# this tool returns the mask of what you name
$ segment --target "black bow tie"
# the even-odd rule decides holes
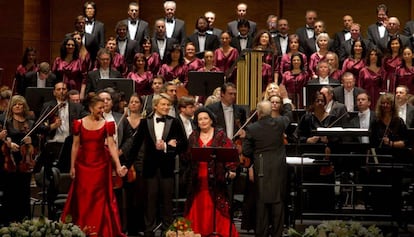
[[[240,34],[239,38],[242,39],[247,39],[249,37],[245,36],[241,36]]]
[[[130,20],[130,22],[132,25],[136,25],[137,21],[135,20]]]
[[[166,122],[166,118],[164,117],[157,117],[156,120],[157,123],[162,122],[166,123],[164,122]]]
[[[158,41],[164,41],[166,39],[162,38],[157,38]]]
[[[126,40],[126,38],[120,39],[119,37],[118,41],[123,42],[127,41]]]
[[[377,26],[382,26],[384,24],[381,22],[377,22],[377,24],[376,22]]]
[[[94,22],[90,21],[86,21],[85,23],[86,25],[90,25]]]
[[[173,19],[172,18],[170,19],[167,18],[166,22],[171,23],[173,23]]]
[[[315,28],[306,26],[307,31],[308,30],[312,30],[313,32],[314,29]]]
[[[287,36],[281,35],[279,33],[279,37],[285,39],[287,38]]]
[[[206,33],[198,32],[198,36],[206,36]]]
[[[351,30],[344,29],[343,32],[345,33],[349,33],[350,31]]]

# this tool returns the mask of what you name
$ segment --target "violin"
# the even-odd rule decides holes
[[[1,148],[4,158],[4,163],[3,167],[6,172],[16,172],[17,168],[13,155],[10,149],[7,145],[7,143],[5,140]],[[11,142],[9,137],[8,141],[9,140],[8,142]]]

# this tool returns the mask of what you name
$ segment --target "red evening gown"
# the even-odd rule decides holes
[[[75,165],[76,176],[72,183],[61,219],[64,221],[67,215],[71,215],[73,223],[78,225],[83,229],[87,226],[96,236],[105,237],[125,236],[121,231],[121,225],[116,198],[113,191],[111,175],[112,167],[112,162],[107,149],[105,147],[105,138],[109,135],[115,134],[115,126],[114,122],[106,122],[102,128],[95,130],[88,130],[82,126],[81,120],[74,120],[74,134],[80,135],[80,145]]]
[[[192,205],[188,214],[185,218],[189,219],[191,222],[191,227],[194,233],[199,233],[202,237],[207,236],[213,232],[213,215],[214,205],[212,197],[210,194],[208,183],[208,162],[200,162],[199,165],[198,179],[199,179],[200,188],[199,192],[195,196]],[[225,237],[229,237],[230,225],[232,226],[231,235],[233,237],[238,237],[239,235],[234,224],[232,223],[230,219],[222,215],[218,209],[216,209],[216,232]],[[213,139],[206,144],[207,147],[211,146]],[[199,143],[200,147],[205,146],[199,138]]]

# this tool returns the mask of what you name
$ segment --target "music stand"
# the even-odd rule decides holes
[[[212,147],[193,147],[191,151],[192,157],[196,157],[196,160],[200,162],[207,162],[214,161],[216,168],[218,163],[239,162],[239,156],[238,152],[236,148]],[[214,207],[213,214],[213,231],[207,236],[222,236],[221,234],[217,233],[216,228],[216,213],[217,205],[215,192],[216,186],[216,173],[214,173],[212,177],[214,181],[213,180],[212,198]],[[233,223],[231,218],[230,221],[229,236],[231,236],[232,223]]]
[[[97,89],[104,89],[109,87],[114,89],[115,91],[120,92],[124,92],[125,94],[125,99],[128,101],[130,97],[134,92],[135,94],[135,83],[132,79],[122,78],[111,78],[109,79],[99,79],[97,83]]]
[[[222,86],[224,82],[224,73],[222,72],[203,72],[192,71],[188,72],[188,79],[189,81],[187,87],[188,90],[191,95],[203,96],[207,96],[211,95],[216,88]]]
[[[39,88],[35,87],[28,87],[26,88],[25,97],[28,105],[30,109],[31,110],[35,112],[36,117],[39,117],[42,107],[44,103],[55,99],[53,92],[54,88],[52,87]]]

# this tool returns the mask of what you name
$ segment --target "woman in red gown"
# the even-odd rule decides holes
[[[220,163],[214,164],[214,161],[207,162],[197,161],[198,157],[191,157],[191,147],[234,147],[223,130],[218,130],[215,126],[216,123],[214,114],[209,109],[202,107],[195,112],[195,118],[197,129],[193,131],[189,138],[188,158],[192,161],[192,178],[190,181],[190,188],[185,210],[185,217],[191,221],[191,227],[195,233],[200,233],[203,237],[215,232],[219,235],[225,237],[236,237],[239,235],[235,227],[230,218],[230,206],[226,182],[226,177],[233,179],[236,174],[235,172],[238,162],[224,164]],[[213,223],[214,211],[215,213],[215,231]]]
[[[285,54],[282,56],[277,70],[278,72],[275,76],[275,81],[279,82],[280,80],[277,78],[282,78],[283,73],[290,70],[291,68],[291,58],[293,54],[299,53],[301,56],[304,63],[304,68],[307,72],[308,70],[308,66],[307,59],[306,55],[300,52],[299,51],[300,45],[299,40],[299,36],[295,34],[293,34],[288,36],[289,40],[289,52]]]
[[[389,92],[394,93],[395,89],[395,74],[397,67],[401,65],[402,63],[402,42],[400,38],[398,37],[392,37],[388,43],[387,48],[388,51],[386,55],[383,60],[382,66],[385,72],[383,87],[382,89],[386,92]]]
[[[152,90],[151,87],[153,75],[148,69],[148,65],[146,60],[144,54],[140,53],[136,53],[134,57],[133,65],[133,69],[127,76],[127,78],[130,78],[135,81],[135,92],[136,92],[141,95],[147,95],[152,94]]]
[[[36,60],[37,56],[36,48],[29,47],[27,48],[26,48],[23,56],[22,63],[17,67],[15,76],[16,80],[16,84],[17,92],[22,95],[26,94],[25,93],[25,85],[24,81],[25,77],[25,74],[32,71],[38,71],[38,65]],[[12,88],[13,92],[16,88]]]
[[[195,46],[193,42],[187,42],[185,46],[185,53],[184,58],[186,66],[187,64],[188,70],[189,71],[198,71],[199,69],[204,67],[204,61],[197,57],[196,56],[196,50]]]
[[[239,56],[237,49],[231,46],[230,47],[231,38],[230,33],[226,31],[224,31],[221,35],[221,47],[219,48],[214,51],[214,58],[215,66],[219,68],[219,72],[220,71],[224,72],[226,77],[227,77],[227,81],[235,83],[236,81],[236,70],[235,70],[231,73],[228,71],[235,62]]]
[[[166,82],[167,81],[173,81],[177,84],[183,83],[185,87],[187,85],[188,81],[188,68],[186,64],[185,63],[183,54],[181,48],[179,44],[174,44],[172,48],[167,54],[165,59],[165,63],[163,64],[162,65],[158,73],[158,74],[163,76]]]
[[[304,63],[302,55],[299,53],[294,53],[291,58],[291,69],[283,74],[281,85],[282,84],[285,86],[288,93],[289,98],[293,99],[292,103],[300,108],[303,108],[303,88],[307,83],[309,78],[306,71],[304,67]]]
[[[414,65],[413,52],[411,48],[409,47],[405,47],[403,51],[403,60],[402,65],[399,66],[396,71],[396,86],[403,85],[407,86],[409,89],[410,93],[413,93],[414,89]]]
[[[83,229],[87,228],[91,236],[110,237],[121,236],[125,236],[121,231],[121,225],[116,198],[113,191],[112,182],[112,162],[115,163],[115,169],[119,176],[124,176],[127,171],[126,167],[120,165],[117,148],[113,136],[115,132],[115,126],[114,122],[107,122],[103,119],[104,101],[98,97],[93,97],[90,101],[89,106],[90,114],[82,119],[74,121],[73,132],[74,136],[73,141],[71,157],[71,165],[70,174],[73,179],[61,219],[64,222],[67,216],[71,215],[73,223],[77,224]]]
[[[157,52],[153,51],[152,46],[151,38],[148,36],[144,36],[144,37],[141,41],[140,45],[142,50],[141,51],[145,56],[146,62],[147,60],[148,70],[154,75],[156,75],[158,72],[161,65],[161,61],[160,56]]]
[[[316,66],[317,67],[318,62],[324,60],[328,51],[329,43],[330,39],[328,34],[326,33],[320,33],[317,37],[316,39],[319,50],[311,55],[309,61],[309,73],[311,77],[311,79],[318,78]]]
[[[106,48],[111,52],[112,56],[111,67],[114,68],[121,73],[124,78],[127,74],[128,72],[128,68],[125,59],[120,53],[116,52],[117,47],[117,43],[116,38],[112,37],[109,37],[106,43],[105,49]]]
[[[345,60],[342,67],[342,74],[346,72],[351,72],[354,76],[356,83],[357,84],[359,80],[359,73],[361,69],[365,67],[366,47],[362,40],[356,40],[352,45],[351,52],[351,56],[346,59]]]
[[[370,109],[374,110],[376,103],[378,100],[382,91],[384,80],[383,80],[385,72],[381,66],[382,64],[382,53],[378,48],[374,48],[369,50],[366,60],[366,67],[362,68],[359,74],[359,81],[357,85],[362,88],[366,90],[367,94],[371,97],[371,104]]]

